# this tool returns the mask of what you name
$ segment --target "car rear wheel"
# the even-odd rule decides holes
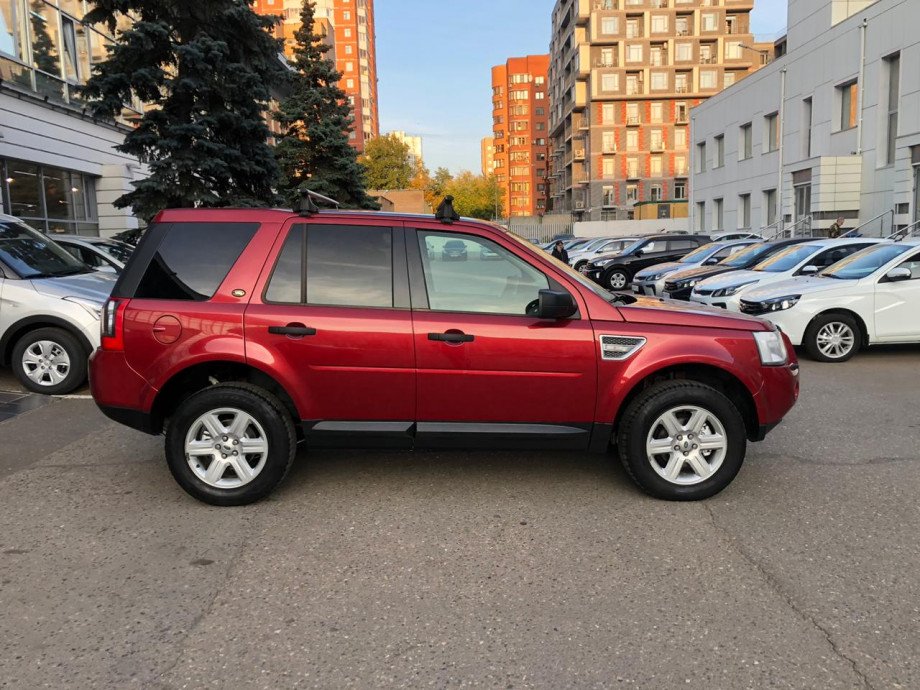
[[[626,288],[630,281],[630,276],[625,270],[616,268],[606,271],[603,284],[610,289],[615,290],[622,290]]]
[[[24,387],[33,392],[51,395],[71,393],[86,380],[87,354],[84,348],[74,336],[61,328],[41,328],[30,332],[20,338],[12,350],[12,363],[15,374]]]
[[[656,498],[684,501],[704,499],[716,494],[728,486],[740,470],[746,451],[746,432],[741,414],[732,402],[720,392],[705,384],[692,381],[668,381],[652,385],[632,401],[623,416],[618,430],[617,445],[621,462],[631,477],[642,490]]]
[[[230,383],[213,386],[197,393],[180,404],[167,428],[165,448],[169,469],[178,483],[187,493],[204,502],[220,506],[244,505],[260,500],[272,492],[283,480],[292,464],[296,449],[295,431],[290,415],[278,399],[263,389],[245,383]]]
[[[579,260],[573,265],[573,269],[582,273],[586,272],[586,269],[588,262],[587,260]]]
[[[818,317],[813,320],[806,331],[803,342],[810,357],[818,361],[835,363],[847,361],[859,351],[861,344],[862,331],[854,318],[846,314],[826,314]]]

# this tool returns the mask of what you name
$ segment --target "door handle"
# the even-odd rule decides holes
[[[432,341],[438,341],[452,343],[461,343],[474,341],[474,336],[462,333],[463,332],[448,332],[444,333],[428,333],[428,339]]]
[[[308,327],[300,323],[291,323],[284,326],[271,326],[267,329],[269,333],[275,335],[282,335],[296,337],[311,336],[316,334],[316,329],[314,328]]]

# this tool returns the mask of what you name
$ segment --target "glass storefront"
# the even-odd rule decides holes
[[[69,233],[98,236],[99,232],[95,192],[95,177],[83,173],[8,159],[0,159],[0,196],[3,212],[20,218],[33,227],[48,233]]]

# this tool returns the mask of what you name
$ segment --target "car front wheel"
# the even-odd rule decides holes
[[[703,383],[677,380],[658,383],[648,388],[632,401],[623,416],[618,430],[617,443],[620,459],[630,476],[643,491],[656,498],[681,501],[705,499],[718,493],[730,484],[740,469],[746,453],[746,432],[741,414],[732,402],[719,391]]]
[[[806,331],[803,342],[810,357],[818,361],[835,363],[847,361],[859,351],[861,344],[861,330],[854,318],[846,314],[825,314],[814,319]]]
[[[622,290],[626,288],[630,281],[630,276],[625,270],[616,268],[606,271],[603,284],[610,289],[615,290]]]
[[[245,505],[264,498],[280,484],[292,464],[296,448],[295,430],[290,415],[278,399],[263,389],[245,383],[230,383],[212,386],[193,395],[180,404],[167,427],[165,448],[169,468],[175,479],[186,492],[205,503],[221,506]]]
[[[74,336],[61,328],[42,328],[30,332],[20,338],[14,346],[12,354],[12,363],[15,374],[24,387],[33,392],[50,395],[67,394],[78,388],[86,380],[87,354],[84,348]]]

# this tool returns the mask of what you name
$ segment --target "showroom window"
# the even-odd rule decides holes
[[[78,172],[8,159],[0,159],[0,196],[4,212],[20,218],[33,227],[48,233],[69,233],[85,235],[99,235],[95,188],[95,177]]]

